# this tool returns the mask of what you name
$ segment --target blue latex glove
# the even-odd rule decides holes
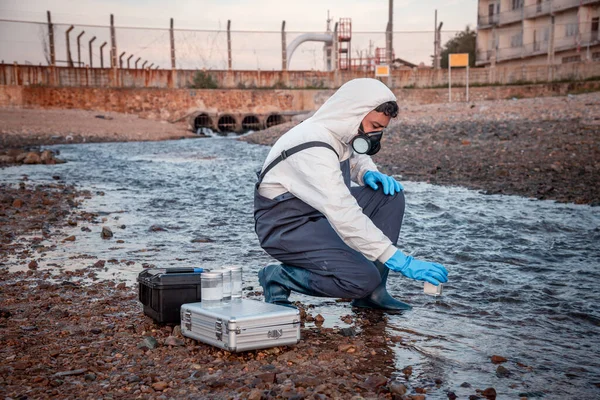
[[[403,186],[393,178],[387,175],[381,173],[377,171],[366,171],[363,177],[364,184],[370,186],[373,190],[378,190],[378,182],[382,183],[384,194],[389,195],[393,195],[403,190]]]
[[[417,260],[411,256],[407,256],[398,249],[394,254],[385,264],[386,267],[394,271],[399,272],[407,277],[415,280],[426,281],[436,286],[447,281],[448,272],[442,265],[435,263]]]

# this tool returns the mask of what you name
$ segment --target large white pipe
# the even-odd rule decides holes
[[[323,42],[330,45],[333,43],[333,34],[329,33],[307,33],[299,36],[295,39],[288,45],[286,49],[287,59],[287,66],[289,70],[289,68],[292,56],[295,50],[301,43],[310,41]]]

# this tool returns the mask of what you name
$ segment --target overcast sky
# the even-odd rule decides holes
[[[378,35],[359,34],[358,32],[385,32],[388,16],[388,0],[256,0],[252,1],[234,0],[84,0],[0,0],[0,19],[46,22],[46,10],[51,10],[53,22],[57,25],[57,42],[63,37],[62,33],[69,24],[108,25],[112,12],[117,27],[145,27],[168,28],[170,18],[174,18],[176,28],[211,30],[224,30],[229,19],[233,30],[280,31],[282,21],[286,20],[286,31],[291,32],[288,43],[294,38],[293,32],[325,32],[328,9],[334,23],[341,17],[352,18],[353,40],[353,57],[358,56],[359,51],[367,52],[370,47],[385,47],[385,39]],[[414,33],[414,31],[434,31],[434,10],[438,9],[438,21],[443,21],[444,41],[453,36],[455,31],[462,30],[468,25],[476,27],[477,0],[394,0],[394,46],[397,56],[416,62],[430,63],[433,35],[428,33]],[[222,36],[187,32],[176,34],[176,47],[179,53],[178,62],[184,68],[202,67],[221,68],[225,62],[226,42]],[[281,60],[279,36],[274,34],[249,34],[233,36],[234,68],[280,68]],[[42,27],[0,22],[0,58],[22,62],[24,58],[33,63],[43,62],[39,37]],[[154,60],[167,68],[168,56],[161,56],[168,45],[168,35],[161,31],[138,31],[121,29],[117,31],[119,49]],[[322,44],[307,43],[300,46],[294,56],[293,69],[322,69]],[[87,43],[93,35],[98,36],[98,45],[104,40],[105,30],[94,32],[92,28],[76,28],[72,34],[86,30],[81,43]],[[94,57],[99,57],[99,50],[94,49]],[[86,52],[81,62],[88,62]],[[62,43],[57,43],[58,54]],[[398,32],[413,31],[404,35]]]

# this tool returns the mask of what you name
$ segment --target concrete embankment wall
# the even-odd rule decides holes
[[[188,120],[192,128],[198,116],[205,116],[216,128],[223,117],[230,117],[229,121],[239,128],[247,118],[256,117],[257,129],[287,121],[291,116],[316,110],[335,91],[331,89],[314,90],[266,89],[245,90],[237,89],[169,89],[147,88],[104,88],[25,86],[10,86],[0,85],[0,107],[36,108],[45,109],[75,109],[136,114],[144,118],[169,121]],[[528,85],[475,87],[470,89],[470,101],[476,101],[549,96],[600,90],[600,81]],[[442,89],[394,89],[400,103],[420,104],[443,103],[448,101],[448,88]],[[464,87],[452,89],[453,101],[465,101],[466,91]]]
[[[0,64],[0,85],[34,85],[68,87],[158,88],[183,89],[191,87],[206,87],[209,82],[222,89],[335,89],[351,79],[366,77],[374,77],[374,72],[366,70],[311,71],[211,70],[202,71],[196,70],[112,69],[108,68],[60,67],[8,64]],[[470,85],[508,85],[528,83],[550,83],[560,81],[579,81],[600,77],[600,62],[584,62],[553,65],[527,65],[487,68],[471,68],[468,73]],[[454,68],[450,74],[448,70],[436,70],[429,68],[393,69],[390,77],[381,78],[391,89],[412,88],[426,88],[446,86],[450,79],[454,85],[465,85],[467,76],[466,68]]]

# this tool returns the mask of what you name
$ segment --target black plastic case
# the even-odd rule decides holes
[[[191,268],[156,268],[154,269],[148,269],[140,272],[137,279],[139,286],[139,300],[143,305],[144,313],[157,322],[162,323],[180,323],[180,309],[182,304],[187,303],[201,302],[201,272],[196,272]]]

